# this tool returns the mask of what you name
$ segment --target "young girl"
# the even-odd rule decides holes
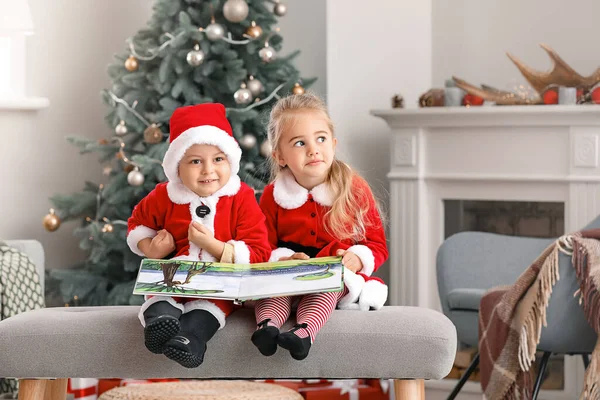
[[[278,345],[288,350],[293,358],[299,360],[306,358],[315,337],[338,304],[341,308],[380,309],[387,298],[387,287],[380,279],[369,277],[388,257],[385,233],[375,200],[368,184],[345,163],[334,158],[337,141],[332,123],[322,100],[310,93],[281,98],[271,111],[268,129],[268,137],[273,150],[271,159],[273,182],[265,188],[259,204],[265,215],[272,253],[269,261],[331,256],[343,256],[345,289],[341,292],[321,293],[302,296],[297,309],[297,324],[288,332],[280,333],[279,329],[291,313],[292,297],[283,297],[260,300],[256,303],[255,311],[258,328],[252,336],[252,341],[263,355],[269,356],[275,353]]]
[[[170,256],[174,259],[250,263],[266,261],[270,251],[264,217],[255,199],[253,190],[241,181],[237,175],[242,151],[232,135],[231,126],[226,118],[224,105],[219,104],[200,104],[176,109],[170,120],[170,144],[162,163],[168,182],[158,184],[134,209],[128,221],[127,243],[133,252],[139,255],[158,259]],[[146,348],[155,353],[163,353],[187,368],[198,367],[203,361],[206,344],[225,323],[226,318],[235,308],[232,302],[221,300],[189,299],[154,295],[142,305],[139,316],[144,328]]]

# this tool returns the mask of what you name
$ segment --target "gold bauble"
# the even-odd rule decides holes
[[[246,31],[246,35],[254,39],[258,38],[262,35],[263,31],[261,27],[257,25],[255,21],[251,21],[251,25]]]
[[[133,56],[129,56],[127,60],[125,62],[125,67],[128,71],[132,72],[137,70],[139,65],[138,60]]]
[[[114,229],[112,224],[105,224],[102,229],[102,232],[107,233],[113,232],[113,228]]]
[[[153,123],[145,129],[144,134],[144,141],[147,143],[151,144],[155,144],[160,143],[163,139],[163,134],[161,130],[157,125]]]
[[[43,224],[46,230],[50,231],[48,232],[53,232],[57,230],[60,226],[61,225],[61,221],[59,217],[54,213],[54,209],[50,209],[50,212],[43,219]]]
[[[102,138],[98,140],[98,144],[103,145],[107,145],[108,143],[108,141],[104,138]]]
[[[305,93],[305,89],[298,83],[296,83],[293,88],[292,91],[293,94],[296,95],[300,95]]]
[[[128,164],[126,164],[123,169],[126,173],[128,173],[134,170],[134,165]]]

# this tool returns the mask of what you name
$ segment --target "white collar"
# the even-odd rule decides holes
[[[308,195],[311,194],[315,201],[322,206],[332,206],[334,198],[334,194],[329,185],[325,182],[315,187],[309,191],[297,182],[289,170],[285,169],[279,174],[274,183],[274,201],[280,206],[286,209],[294,209],[303,205],[308,199]]]
[[[170,200],[177,204],[190,204],[194,199],[203,198],[187,188],[178,178],[179,182],[175,182],[169,181],[167,185],[167,190]],[[216,192],[207,198],[218,198],[224,196],[231,196],[237,193],[242,185],[238,175],[232,175],[224,186]]]

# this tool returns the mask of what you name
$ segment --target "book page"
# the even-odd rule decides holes
[[[141,295],[163,295],[170,296],[226,299],[233,300],[239,297],[240,279],[249,266],[242,264],[228,264],[212,262],[173,260],[164,260],[144,259],[139,270],[133,293]]]
[[[244,273],[239,291],[239,300],[253,300],[263,298],[330,291],[339,291],[342,287],[342,275],[343,267],[341,263],[341,257],[324,257],[305,260],[295,260],[257,264],[250,265],[250,269]]]

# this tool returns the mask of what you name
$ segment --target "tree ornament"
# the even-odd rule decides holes
[[[301,95],[305,93],[305,90],[299,83],[295,83],[294,88],[293,86],[292,93],[295,95]]]
[[[126,69],[130,72],[132,72],[137,70],[139,65],[138,60],[132,55],[130,55],[127,59],[124,64]]]
[[[132,186],[141,186],[144,182],[144,175],[140,172],[138,167],[136,167],[128,174],[127,179],[128,183]]]
[[[98,140],[98,144],[101,145],[107,145],[108,143],[108,141],[104,138],[102,138]]]
[[[160,128],[154,123],[153,123],[145,129],[144,134],[144,141],[149,144],[155,144],[160,143],[163,139],[163,134]]]
[[[223,14],[225,18],[229,21],[234,23],[238,23],[246,19],[248,15],[249,11],[248,5],[245,0],[227,0],[223,7]]]
[[[125,126],[125,121],[121,120],[119,124],[115,127],[115,132],[118,136],[122,136],[128,133],[128,130],[126,124]]]
[[[108,176],[110,175],[112,171],[112,167],[110,166],[105,166],[103,169],[103,174],[104,176]]]
[[[261,27],[257,25],[255,21],[251,21],[251,26],[247,28],[246,33],[246,35],[254,39],[258,38],[262,35],[263,31]]]
[[[256,97],[260,95],[264,90],[263,84],[260,80],[256,79],[252,76],[251,77],[250,75],[249,80],[247,83],[247,87],[250,91],[254,97]]]
[[[281,17],[285,15],[287,11],[287,6],[284,4],[278,1],[277,0],[273,10],[274,14]]]
[[[249,104],[252,100],[252,94],[250,90],[246,88],[246,84],[242,83],[241,88],[237,90],[234,94],[234,99],[237,104],[244,105]]]
[[[244,170],[249,171],[251,171],[255,169],[255,164],[252,162],[247,162],[244,166]]]
[[[214,18],[211,22],[204,30],[208,39],[212,41],[214,41],[219,40],[223,38],[225,34],[225,28],[221,25],[217,23],[215,23]]]
[[[265,47],[264,47],[259,51],[259,55],[264,62],[271,62],[275,59],[276,55],[276,53],[274,49],[267,44],[269,43],[265,43]]]
[[[201,50],[198,44],[194,45],[194,49],[189,52],[188,53],[186,59],[189,65],[194,66],[198,66],[203,63],[205,56],[204,52]]]
[[[104,225],[101,231],[105,233],[112,233],[114,228],[112,224],[108,223]]]
[[[260,148],[260,152],[262,156],[266,158],[269,157],[272,152],[272,148],[268,140],[266,140],[261,144]]]
[[[56,231],[60,226],[61,225],[61,221],[59,217],[55,214],[55,210],[54,209],[50,209],[48,214],[43,218],[43,225],[47,231],[52,232]]]
[[[131,164],[127,164],[123,167],[123,171],[127,173],[129,173],[135,169],[135,166]]]
[[[240,145],[243,149],[248,150],[249,150],[255,147],[257,142],[257,138],[253,135],[248,133],[248,134],[243,135],[241,139],[240,140]]]

